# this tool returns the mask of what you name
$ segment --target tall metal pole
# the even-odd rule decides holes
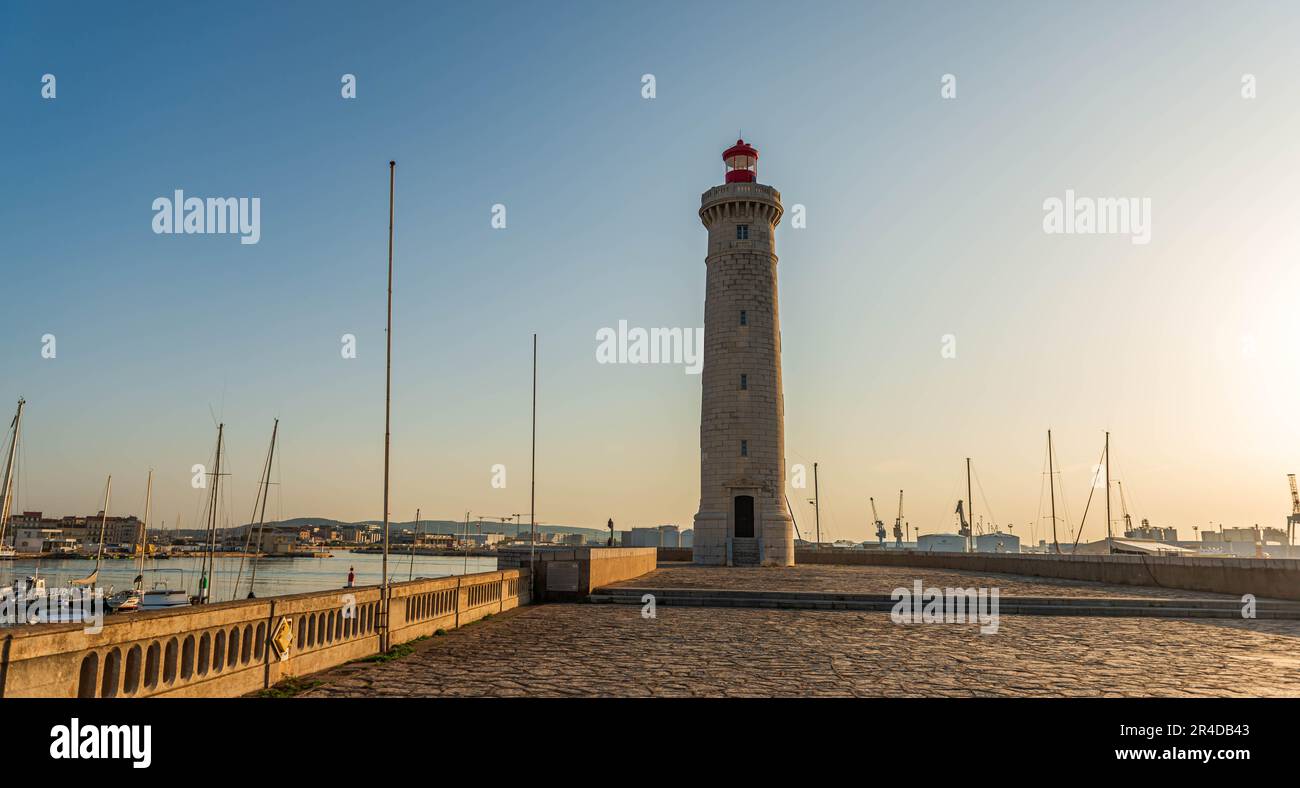
[[[1112,552],[1111,500],[1110,489],[1109,456],[1109,433],[1107,430],[1105,441],[1105,449],[1106,495],[1107,542],[1107,554]]]
[[[1055,553],[1059,555],[1061,551],[1060,550],[1057,534],[1057,525],[1055,507],[1054,484],[1054,467],[1052,453],[1052,446],[1051,431],[1048,429],[1049,477],[1053,539]]]
[[[821,548],[820,527],[820,503],[818,479],[818,463],[814,461],[814,494],[815,520],[817,547]]]
[[[415,531],[413,535],[410,556],[410,560],[408,572],[408,581],[413,580],[414,551],[417,538],[420,531],[420,509],[417,508],[415,523]]]
[[[395,168],[395,161],[390,161],[390,197],[388,249],[387,301],[385,416],[383,502],[383,553],[382,564],[381,609],[383,614],[380,646],[382,651],[387,651],[389,647],[390,624],[389,619],[389,588],[388,565],[390,540],[389,503],[390,476],[391,410],[392,294],[393,270],[393,215]]]
[[[537,333],[533,334],[533,372],[532,395],[532,440],[530,482],[530,583],[535,583],[535,574],[534,570],[536,537],[535,497],[536,428],[537,359]]]
[[[966,463],[968,494],[967,502],[968,508],[967,516],[968,520],[967,529],[968,551],[974,553],[974,517],[973,498],[971,484],[971,461],[968,456]]]

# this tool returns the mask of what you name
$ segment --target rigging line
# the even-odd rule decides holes
[[[951,523],[951,518],[955,517],[955,510],[941,510],[938,516],[938,520],[935,525],[936,529],[936,533],[944,533],[947,525]],[[958,479],[950,490],[949,501],[961,498],[961,494],[960,489],[962,485]]]
[[[272,448],[268,448],[268,452],[264,462],[262,472],[258,478],[258,485],[249,521],[246,527],[246,537],[244,547],[240,556],[239,567],[231,600],[237,598],[242,580],[242,575],[251,540],[253,528],[253,522],[257,517],[259,501],[265,500],[269,478]],[[259,527],[259,541],[257,546],[260,551],[262,544],[262,533]],[[272,447],[274,439],[273,434]],[[252,590],[250,585],[250,594]]]
[[[1084,527],[1091,500],[1096,489],[1098,478],[1102,471],[1102,466],[1101,462],[1105,457],[1105,449],[1103,453],[1096,468],[1092,482],[1090,486],[1090,491],[1078,532],[1075,538],[1073,545],[1072,552],[1077,553],[1077,546]]]
[[[985,511],[988,511],[991,522],[996,529],[997,519],[993,512],[989,503],[988,498],[983,488],[978,472],[973,470],[973,475],[978,489],[984,502]]]
[[[23,472],[27,462],[26,453],[26,441],[19,439],[17,445],[17,451],[19,456],[19,460],[14,472],[16,477],[16,481],[13,487],[20,493],[15,496],[15,500],[20,500],[27,504],[29,500],[25,486],[27,475]],[[11,520],[14,508],[11,502],[10,507]],[[16,543],[16,531],[14,537]]]
[[[193,522],[197,524],[203,523],[201,530],[205,533],[204,540],[206,545],[206,519],[205,515],[208,509],[210,495],[207,491],[209,469],[215,465],[215,448],[209,455],[200,477],[203,481],[204,486],[196,489],[199,493],[198,499],[193,509]]]
[[[1043,509],[1044,497],[1047,490],[1048,460],[1045,448],[1044,458],[1040,467],[1040,493],[1037,507],[1035,517],[1031,525],[1031,542],[1037,545],[1036,532],[1037,526],[1041,524],[1041,520],[1043,516]]]
[[[1070,524],[1070,515],[1063,484],[1062,483],[1060,497],[1063,509],[1065,526],[1073,533],[1073,528]],[[1060,469],[1062,467],[1059,458],[1059,453],[1053,446],[1053,454],[1056,468]],[[1059,476],[1062,474],[1062,471],[1058,470],[1055,475]]]
[[[283,483],[282,474],[282,458],[284,451],[283,439],[280,439],[281,450],[276,456],[275,462],[276,468],[277,516],[277,524],[283,523],[283,506],[282,487]]]
[[[253,558],[250,577],[249,598],[253,598],[258,566],[261,556],[260,549],[263,543],[265,508],[269,491],[269,485],[273,484],[277,485],[277,512],[281,511],[281,494],[278,487],[280,475],[280,455],[275,453],[275,465],[277,476],[277,482],[270,483],[270,468],[268,467],[265,476],[267,483],[264,487],[262,507],[262,511],[259,515],[258,542],[258,551]],[[282,447],[282,441],[273,441],[273,443]],[[277,513],[277,522],[283,518]]]
[[[1131,496],[1131,490],[1127,493],[1121,483],[1119,489],[1123,505],[1130,514],[1142,510],[1134,500],[1133,506],[1129,508],[1128,500]],[[1112,469],[1114,473],[1112,478],[1118,482],[1124,478],[1119,472],[1118,466],[1112,464]]]

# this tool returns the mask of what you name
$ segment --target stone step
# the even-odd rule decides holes
[[[595,590],[590,597],[592,603],[630,604],[641,605],[642,595],[653,594],[657,605],[709,607],[734,607],[786,609],[891,611],[897,603],[888,595],[872,595],[826,592],[783,592],[754,590],[603,587]],[[1180,599],[1136,597],[1013,597],[999,595],[999,614],[1015,615],[1157,617],[1241,619],[1242,604],[1238,600],[1218,598]],[[1300,620],[1300,603],[1272,600],[1257,600],[1255,614],[1257,619],[1279,619]]]
[[[760,561],[760,554],[757,540],[737,538],[732,540],[732,565],[758,565]]]

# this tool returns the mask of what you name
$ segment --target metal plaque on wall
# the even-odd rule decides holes
[[[547,590],[562,592],[577,592],[579,583],[579,562],[562,562],[556,561],[549,563],[547,570]]]

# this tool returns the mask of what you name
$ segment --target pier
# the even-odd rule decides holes
[[[1049,574],[1084,571],[1066,559],[1047,557],[1022,566],[1039,574],[1006,574],[978,565],[979,556],[944,556],[961,567],[917,566],[924,554],[889,555],[892,565],[806,563],[802,550],[794,567],[719,567],[667,560],[648,573],[593,589],[584,604],[557,602],[521,607],[489,623],[419,643],[409,657],[380,664],[352,664],[321,673],[303,694],[310,697],[1168,697],[1295,696],[1300,693],[1300,662],[1294,645],[1300,641],[1300,604],[1260,598],[1258,619],[1242,618],[1240,596],[1143,584],[1072,579]],[[978,626],[892,622],[890,592],[918,581],[927,586],[994,586],[1005,595],[997,634],[981,635]],[[1294,561],[1282,569],[1294,582],[1300,569]],[[1208,568],[1198,582],[1219,583]],[[508,669],[503,669],[499,654],[511,654]],[[1126,577],[1128,569],[1097,569]],[[654,597],[653,615],[647,611],[646,595]],[[1103,557],[1121,568],[1129,561]]]
[[[100,633],[86,632],[80,624],[48,624],[0,629],[0,697],[227,697],[259,692],[288,679],[313,676],[306,694],[376,696],[579,695],[1197,695],[1300,693],[1294,644],[1300,636],[1300,561],[1116,556],[1045,556],[867,551],[800,550],[794,567],[718,567],[690,563],[690,550],[594,547],[502,550],[497,571],[390,584],[387,621],[379,585],[221,603],[165,611],[108,616]],[[918,583],[927,587],[996,588],[1002,596],[997,636],[988,639],[974,627],[903,625],[891,622],[892,592]],[[411,643],[407,657],[376,661],[386,634],[389,648]],[[1258,596],[1254,618],[1242,617],[1243,594]],[[490,616],[497,619],[461,633],[459,629]],[[501,670],[500,654],[511,654],[510,670]]]

